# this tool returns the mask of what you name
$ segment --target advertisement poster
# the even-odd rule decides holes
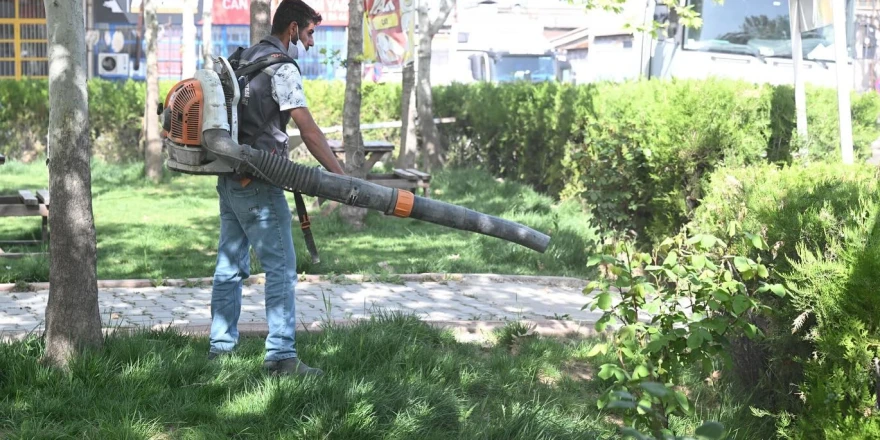
[[[364,20],[364,50],[366,58],[374,60],[386,67],[400,67],[413,61],[413,44],[415,24],[415,0],[364,0],[365,15]]]

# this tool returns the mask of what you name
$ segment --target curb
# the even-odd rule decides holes
[[[480,339],[481,335],[489,334],[514,322],[520,322],[531,328],[531,332],[543,337],[595,336],[599,334],[594,327],[595,321],[530,320],[508,321],[499,320],[481,321],[443,321],[421,320],[426,324],[439,329],[450,330],[459,338],[472,341]],[[199,337],[209,336],[211,324],[189,325],[158,324],[153,326],[132,326],[106,327],[102,329],[105,336],[120,333],[134,333],[147,330],[159,331],[173,329],[183,335]],[[296,332],[321,332],[328,326],[350,326],[370,320],[365,318],[360,320],[315,321],[310,323],[298,323]],[[241,337],[265,338],[268,334],[267,323],[262,322],[239,323],[239,333]],[[43,337],[44,330],[38,331],[10,331],[0,332],[0,344],[26,339],[29,335]]]
[[[380,283],[388,283],[383,277],[400,280],[404,282],[416,282],[420,283],[431,282],[502,282],[535,284],[551,286],[578,288],[584,288],[589,280],[571,277],[519,275],[422,273],[424,274],[391,274],[379,277],[368,275],[353,274],[334,276],[330,278],[326,275],[301,275],[298,281],[312,283],[327,283],[336,284],[342,280],[359,283],[375,282]],[[115,288],[142,288],[165,287],[210,286],[213,281],[212,276],[203,278],[173,279],[164,280],[160,286],[154,285],[154,280],[144,279],[112,280],[98,280],[97,285],[98,289]],[[28,291],[50,290],[50,282],[37,282],[35,283],[26,283]],[[265,284],[265,273],[253,275],[244,282],[244,285]],[[19,284],[7,283],[0,285],[0,292],[6,292],[21,291],[23,287]]]

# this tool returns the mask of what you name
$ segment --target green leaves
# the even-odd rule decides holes
[[[612,364],[603,364],[600,368],[598,375],[601,379],[606,380],[613,377],[619,381],[626,379],[628,379],[628,375],[626,371],[616,365]]]
[[[714,440],[723,438],[724,433],[724,429],[723,425],[717,422],[710,421],[705,423],[699,427],[695,431],[695,435],[701,437]]]
[[[660,383],[656,382],[643,382],[638,385],[651,395],[656,397],[661,398],[668,396],[671,392],[666,386]]]
[[[611,303],[612,301],[611,294],[607,292],[603,292],[598,295],[597,299],[597,303],[599,308],[606,311],[611,309]]]
[[[597,289],[593,305],[604,312],[595,327],[602,332],[612,320],[621,324],[609,343],[594,346],[587,356],[605,355],[611,350],[620,361],[603,365],[598,373],[599,377],[610,382],[607,397],[599,404],[625,412],[634,422],[633,429],[649,427],[656,438],[663,433],[668,415],[690,414],[692,409],[685,393],[670,386],[680,380],[677,373],[697,364],[709,374],[725,350],[731,328],[741,330],[750,338],[762,337],[761,331],[747,319],[749,311],[762,306],[756,300],[759,293],[786,294],[783,285],[769,281],[773,273],[765,263],[742,255],[729,255],[727,243],[710,234],[682,235],[665,238],[651,253],[636,252],[631,242],[625,241],[607,247],[601,255],[591,259],[591,263],[603,263],[605,268],[600,279],[590,284]],[[730,237],[732,243],[745,239],[758,249],[766,249],[766,244],[759,235],[743,233]],[[708,436],[718,434],[719,424],[704,424],[700,430]],[[649,322],[639,321],[639,315],[651,316]]]
[[[770,292],[780,297],[785,297],[788,293],[784,286],[780,284],[774,284],[762,283],[762,287],[760,287],[756,292],[763,293]]]
[[[736,315],[740,315],[744,312],[749,308],[751,304],[751,300],[747,296],[743,295],[735,295],[732,302],[733,311]]]
[[[745,257],[738,256],[734,258],[734,264],[737,270],[741,273],[747,272],[751,270],[753,262],[749,259]]]
[[[607,353],[608,348],[608,344],[600,343],[601,344],[597,344],[588,352],[587,357],[593,357],[597,356],[601,354],[603,355]]]

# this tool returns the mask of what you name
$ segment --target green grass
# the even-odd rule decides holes
[[[44,348],[38,338],[0,346],[0,438],[57,438],[200,439],[217,438],[450,439],[575,439],[616,438],[615,414],[598,410],[595,402],[604,385],[594,378],[597,363],[611,360],[586,357],[595,339],[521,336],[514,323],[496,333],[496,343],[484,345],[458,343],[450,332],[437,330],[409,315],[383,314],[351,327],[328,326],[324,332],[299,334],[296,345],[302,359],[328,373],[322,378],[272,378],[261,372],[263,340],[245,337],[236,354],[213,364],[206,361],[207,341],[168,330],[107,337],[104,352],[89,353],[75,361],[68,373],[48,369],[37,362]],[[694,385],[698,413],[694,420],[676,421],[678,426],[697,427],[702,417],[720,417],[729,426],[748,422],[741,407],[732,403],[726,387]],[[733,430],[731,438],[758,439],[754,431]]]
[[[294,227],[298,272],[311,274],[464,273],[492,273],[541,275],[586,276],[587,252],[595,233],[588,225],[588,214],[575,203],[556,204],[552,199],[514,182],[499,182],[486,173],[476,170],[445,170],[434,175],[431,197],[525,224],[551,236],[551,245],[544,254],[502,240],[410,219],[401,219],[370,211],[366,219],[366,228],[357,232],[345,226],[336,213],[323,217],[312,211],[312,229],[322,261],[318,266],[311,263],[296,221]],[[148,278],[157,279],[209,277],[213,275],[219,226],[215,177],[184,175],[167,171],[162,183],[155,186],[144,181],[141,164],[117,165],[94,163],[92,187],[98,244],[98,275],[100,279]],[[20,189],[48,188],[48,172],[43,160],[32,164],[8,163],[0,168],[0,193],[14,193]],[[0,261],[0,282],[48,280],[48,266],[45,257]],[[22,240],[40,238],[39,218],[0,218],[0,240]],[[261,272],[258,261],[253,259],[253,273]],[[287,194],[291,208],[295,211],[292,194]]]

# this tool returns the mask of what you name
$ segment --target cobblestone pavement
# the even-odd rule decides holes
[[[305,329],[330,320],[340,322],[366,318],[375,313],[395,310],[414,314],[426,321],[440,323],[455,323],[472,328],[478,323],[499,323],[515,320],[550,323],[566,332],[592,326],[599,313],[580,310],[588,299],[582,292],[588,281],[566,278],[516,277],[488,275],[469,275],[450,280],[439,278],[404,281],[397,283],[359,282],[346,279],[330,281],[313,278],[298,282],[296,293],[296,311],[298,324]],[[200,287],[150,287],[103,287],[99,286],[99,306],[104,327],[154,327],[175,326],[206,331],[210,323],[211,286],[203,281]],[[5,339],[22,336],[30,332],[42,333],[49,291],[46,285],[36,285],[30,292],[0,291],[0,334]],[[265,331],[264,286],[258,281],[244,286],[240,327],[256,332]]]

